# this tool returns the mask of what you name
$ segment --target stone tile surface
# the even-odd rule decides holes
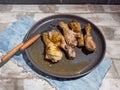
[[[104,9],[102,5],[88,5],[88,9],[92,12],[104,12]]]
[[[111,12],[111,8],[110,10],[109,5],[102,5],[104,9],[105,12]]]
[[[86,5],[57,5],[58,9],[59,10],[55,12],[58,13],[66,13],[70,14],[75,13],[84,13],[91,12],[88,10],[88,6]]]
[[[104,26],[98,26],[100,30],[101,30],[104,35],[107,41],[108,40],[120,40],[120,26],[114,27],[116,26],[108,26],[110,27]]]
[[[39,9],[44,13],[54,13],[58,10],[58,6],[54,5],[39,5]]]
[[[120,79],[112,79],[108,78],[110,79],[106,78],[108,79],[104,79],[102,85],[99,90],[119,90],[120,88]]]
[[[113,63],[110,68],[106,75],[106,78],[110,79],[108,78],[119,79],[120,78],[118,73],[116,69],[116,67],[114,63],[114,61],[112,61]],[[112,58],[112,60],[113,60],[113,59]]]
[[[0,79],[0,90],[14,90],[14,84],[12,79]]]
[[[119,75],[120,78],[120,59],[115,60],[113,61],[116,69]]]
[[[10,11],[12,9],[12,5],[0,5],[0,12],[5,11]]]
[[[104,9],[105,12],[120,12],[120,5],[102,5]]]
[[[119,26],[120,24],[120,22],[114,20],[111,14],[109,13],[91,13],[87,14],[77,14],[77,15],[85,18],[89,20],[95,24],[95,25],[102,26]]]
[[[37,21],[46,17],[51,16],[49,15],[54,15],[54,13],[43,13],[45,14],[41,13],[37,13],[35,14],[33,19]]]
[[[34,76],[29,72],[26,73],[24,69],[21,65],[17,64],[17,62],[13,59],[12,59],[2,67],[0,71],[0,77],[5,78],[31,78]]]
[[[15,11],[18,12],[22,12],[20,11],[29,12],[41,12],[41,11],[38,6],[39,5],[13,5],[12,10],[10,11],[15,12]]]
[[[38,79],[24,79],[23,84],[25,90],[56,90],[54,88],[48,85],[47,86],[47,82],[46,84],[45,81]]]
[[[32,18],[33,18],[36,12],[28,12],[20,11],[22,12],[18,12],[17,17],[16,15],[17,19],[18,19],[23,16],[28,16]]]
[[[12,59],[9,61],[3,66],[2,67],[0,70],[0,90],[34,90],[32,89],[39,90],[56,90],[56,88],[51,84],[47,81],[45,80],[41,77],[36,76],[36,74],[35,73],[31,71],[32,72],[28,72],[28,70],[26,73],[26,69],[25,69],[13,59]],[[2,56],[3,56],[0,52],[0,60]]]
[[[109,57],[111,58],[115,58],[120,59],[120,51],[119,53],[120,49],[120,41],[115,41],[117,40],[113,41],[115,40],[106,40],[107,48],[106,49],[108,50],[106,50]]]
[[[120,12],[118,13],[111,14],[114,20],[120,23]]]
[[[21,16],[25,16],[26,15],[31,17],[35,20],[37,21],[45,17],[56,14],[64,13],[77,15],[85,18],[89,20],[99,27],[105,37],[107,46],[106,55],[108,57],[113,61],[113,63],[104,80],[100,88],[100,90],[120,90],[120,65],[120,20],[120,6],[118,5],[110,5],[112,6],[106,5],[100,5],[96,6],[92,5],[0,5],[0,31],[2,30],[13,22],[20,18]],[[31,90],[35,89],[36,90],[56,90],[56,87],[55,87],[41,77],[38,77],[34,72],[30,71],[26,71],[26,69],[25,69],[13,59],[11,59],[6,65],[1,68],[0,69],[0,90]],[[2,56],[1,52],[0,54],[0,58]]]
[[[10,23],[16,21],[17,19],[16,20],[17,13],[13,13],[9,12],[4,13],[0,12],[0,23]]]
[[[120,5],[109,5],[109,7],[111,11],[115,11],[120,12]]]

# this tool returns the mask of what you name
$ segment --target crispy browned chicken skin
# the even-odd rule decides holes
[[[47,33],[43,33],[43,40],[46,46],[45,50],[46,48],[46,52],[45,59],[50,60],[53,62],[57,62],[62,59],[63,53],[62,55],[62,51],[57,47],[59,46],[57,46],[52,42],[49,40],[48,35]]]
[[[77,21],[72,21],[69,23],[69,27],[72,28],[70,29],[76,33],[77,43],[78,48],[79,47],[84,46],[84,38],[82,33],[81,32],[81,24]]]
[[[81,32],[81,26],[79,22],[77,21],[73,21],[73,20],[68,23],[70,24],[68,24],[72,31],[73,30],[74,32],[78,32],[77,33]]]
[[[49,38],[54,44],[60,48],[62,48],[66,53],[69,59],[72,59],[76,57],[76,54],[74,48],[73,48],[66,44],[65,40],[62,34],[59,32],[55,30],[53,30],[48,33],[49,34]]]
[[[74,47],[77,45],[76,34],[76,33],[69,29],[68,24],[62,21],[61,20],[58,24],[63,31],[63,34],[66,42],[69,46]]]
[[[85,42],[85,48],[89,51],[94,51],[96,48],[96,43],[95,43],[91,34],[91,30],[92,30],[91,24],[88,23],[85,27],[86,35],[84,36]]]

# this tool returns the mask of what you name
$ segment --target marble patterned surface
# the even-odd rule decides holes
[[[75,5],[0,5],[0,31],[2,30],[13,22],[20,18],[22,16],[27,15],[31,17],[36,21],[43,18],[44,17],[51,15],[64,13],[77,15],[85,18],[91,21],[100,28],[100,29],[104,35],[106,40],[107,48],[106,52],[106,56],[112,59],[113,63],[111,67],[103,81],[101,86],[99,90],[120,90],[120,45],[120,5]],[[15,60],[11,59],[6,65],[1,68],[0,69],[0,90],[33,90],[33,86],[40,86],[34,88],[36,90],[56,90],[56,87],[55,87],[48,82],[42,79],[37,77],[34,72],[32,73],[26,71],[19,63],[15,62]],[[0,53],[0,57],[2,57],[2,53]]]

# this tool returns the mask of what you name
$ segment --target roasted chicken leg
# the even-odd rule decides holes
[[[86,35],[84,36],[85,42],[85,48],[89,51],[94,51],[96,48],[96,43],[95,43],[91,34],[91,30],[92,30],[91,24],[88,23],[85,27]]]
[[[47,33],[43,33],[43,39],[46,46],[46,52],[45,59],[50,60],[53,62],[59,62],[57,61],[61,60],[62,56],[62,51],[57,47],[59,46],[57,46],[52,42],[49,40],[48,35]]]
[[[73,20],[68,23],[70,24],[68,24],[71,29],[72,30],[77,33],[81,32],[81,26],[79,22],[77,21],[73,21]]]
[[[49,35],[49,39],[56,45],[60,48],[62,48],[66,53],[69,59],[72,59],[76,57],[76,54],[74,48],[73,48],[66,44],[65,40],[62,34],[59,32],[55,30],[53,30],[48,33]]]
[[[74,47],[77,45],[76,34],[76,33],[69,29],[68,24],[62,21],[61,20],[58,24],[61,29],[63,30],[63,34],[66,42],[69,46]]]
[[[78,48],[79,47],[84,46],[84,39],[83,35],[81,31],[81,26],[79,22],[77,21],[72,21],[68,24],[71,29],[72,30],[76,33],[77,43]]]

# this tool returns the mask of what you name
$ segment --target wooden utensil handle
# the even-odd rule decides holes
[[[24,43],[21,43],[19,44],[14,48],[8,52],[5,56],[3,56],[1,60],[3,61],[1,62],[5,62],[9,60],[18,50],[22,47]]]
[[[24,45],[19,49],[23,51],[24,50],[32,44],[37,40],[39,39],[40,35],[41,34],[38,34],[36,35],[30,39],[26,42],[25,41]]]

